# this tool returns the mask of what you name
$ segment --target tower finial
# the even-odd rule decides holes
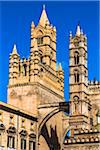
[[[76,35],[79,36],[80,36],[81,32],[80,25],[79,21],[77,27],[76,31]]]
[[[49,25],[50,23],[47,16],[45,8],[45,5],[43,5],[43,8],[41,16],[39,21],[39,25],[42,25],[40,26],[45,27],[46,23],[48,22]]]
[[[78,26],[80,26],[80,21],[78,21]]]
[[[72,32],[71,30],[69,35],[70,35],[71,38],[72,36]]]
[[[43,10],[45,10],[45,4],[43,4]]]

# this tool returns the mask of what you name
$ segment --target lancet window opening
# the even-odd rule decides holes
[[[74,72],[74,81],[75,83],[79,83],[79,72],[80,71],[76,70]]]
[[[79,63],[79,53],[76,51],[74,54],[74,61],[75,65],[78,65]]]

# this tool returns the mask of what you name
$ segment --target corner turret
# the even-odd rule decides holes
[[[9,85],[11,85],[15,84],[17,77],[18,79],[19,71],[19,66],[18,68],[19,64],[19,57],[15,43],[13,49],[13,50],[11,54],[10,53],[9,62]]]

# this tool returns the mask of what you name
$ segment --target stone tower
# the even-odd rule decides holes
[[[89,128],[90,114],[90,104],[88,94],[88,76],[87,59],[87,38],[83,33],[80,28],[80,25],[78,25],[76,31],[76,33],[74,37],[72,37],[72,33],[70,33],[70,41],[69,46],[70,60],[69,65],[70,73],[69,80],[70,94],[69,92],[70,98],[70,120],[69,120],[71,131],[71,135],[73,135],[75,130],[80,129]]]
[[[20,58],[18,54],[15,44],[12,52],[10,55],[9,70],[9,74],[8,95],[8,103],[12,104],[19,108],[24,109],[32,113],[37,114],[37,108],[39,104],[50,103],[54,102],[58,98],[53,98],[55,99],[50,101],[44,99],[42,102],[43,95],[48,92],[50,93],[50,92],[56,96],[61,99],[63,99],[64,95],[64,73],[61,64],[58,65],[58,69],[56,69],[56,28],[51,25],[48,19],[45,8],[44,7],[39,21],[39,22],[37,26],[35,26],[34,22],[32,22],[31,27],[31,42],[30,55],[28,59],[25,58],[21,59]],[[39,90],[41,89],[44,90],[44,91]],[[38,93],[38,96],[35,94]]]
[[[38,133],[37,138],[39,138],[39,146],[41,150],[50,149],[53,147],[59,150],[61,143],[63,134],[62,131],[62,112],[59,112],[59,103],[65,102],[64,101],[64,72],[60,63],[57,68],[56,63],[56,28],[51,25],[46,13],[45,6],[42,11],[42,12],[38,25],[36,26],[32,20],[31,27],[31,36],[30,55],[28,59],[24,58],[22,60],[18,54],[16,46],[14,45],[13,51],[10,56],[9,69],[9,74],[8,95],[8,103],[15,106],[16,107],[27,112],[32,115],[37,117],[38,118]],[[59,148],[55,147],[56,146],[50,138],[54,138],[58,144]],[[45,137],[47,134],[45,135],[44,136],[45,130],[49,137]]]

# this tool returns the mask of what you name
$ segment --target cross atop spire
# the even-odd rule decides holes
[[[39,23],[41,26],[45,27],[46,23],[48,22],[49,25],[50,23],[47,16],[45,8],[45,5],[43,5],[43,8],[42,13],[40,18]]]

